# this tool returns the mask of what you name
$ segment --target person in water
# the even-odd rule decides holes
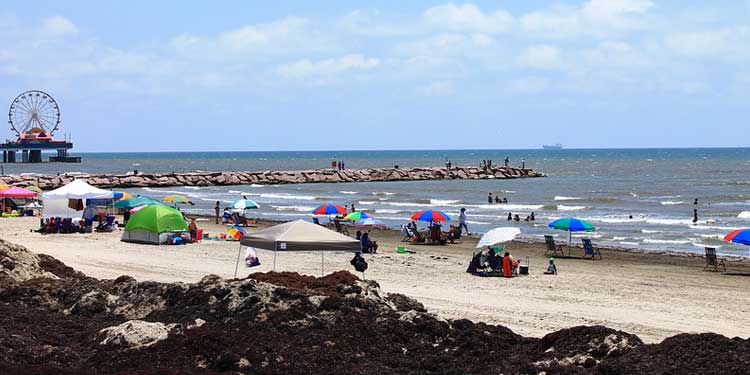
[[[504,204],[507,204],[508,202],[508,200],[505,196],[502,200],[503,205]]]
[[[698,211],[699,210],[695,209],[693,211],[693,219],[692,221],[694,225],[697,224],[698,220]]]
[[[492,193],[489,193],[488,196],[488,203],[491,203],[489,204],[493,203],[493,200]]]
[[[507,218],[508,221],[512,221],[513,219],[512,213],[510,212],[509,211]]]
[[[698,200],[699,202],[698,198],[695,198],[694,203],[692,204],[697,205],[698,205]]]
[[[535,220],[535,214],[536,213],[532,212],[530,214],[530,221],[534,222]]]
[[[496,195],[495,198],[495,203],[502,203],[502,201],[500,197]]]
[[[557,275],[557,271],[556,266],[554,263],[554,258],[549,258],[549,264],[546,271],[543,273],[546,275]]]

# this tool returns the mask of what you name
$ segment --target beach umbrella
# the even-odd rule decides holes
[[[28,190],[37,193],[42,193],[42,189],[37,186],[29,186],[25,188]]]
[[[383,221],[370,217],[363,219],[359,220],[354,223],[355,226],[372,227],[385,227],[385,223]]]
[[[451,217],[439,210],[420,210],[411,216],[412,220],[422,221],[437,222],[443,222],[450,221]]]
[[[124,208],[131,209],[139,206],[148,205],[156,205],[167,206],[160,201],[146,197],[139,196],[133,198],[120,200],[114,203],[114,208]]]
[[[572,232],[592,232],[596,230],[595,227],[586,221],[581,219],[568,217],[569,218],[564,218],[558,219],[548,224],[548,227],[553,229],[560,230],[564,230],[569,232],[569,247],[572,241]]]
[[[335,204],[323,204],[314,209],[312,212],[313,215],[346,215],[347,211],[345,207]]]
[[[185,204],[192,203],[188,198],[182,195],[174,194],[173,195],[169,195],[163,198],[163,202],[165,202],[175,204],[181,203]]]
[[[117,200],[123,200],[130,199],[134,197],[133,195],[127,192],[114,192],[114,198]]]
[[[746,228],[742,229],[738,229],[728,234],[724,237],[724,241],[746,245],[750,245],[750,228]]]
[[[7,189],[11,186],[9,186],[5,184],[0,184],[0,191],[3,190]]]
[[[232,225],[227,227],[227,231],[230,236],[234,238],[239,240],[240,239],[247,233],[242,227],[236,225]]]
[[[255,201],[247,199],[241,199],[231,204],[230,207],[236,209],[257,209],[260,207],[259,206]]]
[[[516,238],[521,232],[519,228],[513,227],[499,227],[501,228],[496,228],[489,231],[483,235],[478,243],[477,242],[476,248],[480,248],[510,241]]]
[[[356,211],[347,215],[344,219],[347,220],[354,221],[358,221],[366,219],[371,219],[374,217],[373,216],[362,211]]]
[[[37,196],[37,193],[26,189],[14,186],[0,191],[0,197],[7,198],[29,198]]]

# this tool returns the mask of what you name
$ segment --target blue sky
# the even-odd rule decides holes
[[[640,0],[526,1],[430,2],[356,1],[299,2],[219,1],[174,6],[175,2],[113,1],[98,6],[89,1],[5,1],[0,12],[0,102],[8,106],[15,96],[26,89],[43,89],[59,101],[62,113],[61,132],[71,132],[78,151],[409,149],[482,148],[535,148],[544,143],[560,142],[569,147],[643,147],[748,146],[743,135],[750,124],[750,1],[672,1]]]

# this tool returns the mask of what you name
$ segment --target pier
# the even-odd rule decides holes
[[[218,186],[259,184],[263,185],[311,183],[366,182],[389,181],[412,181],[465,179],[470,180],[509,179],[543,177],[544,175],[531,169],[504,166],[487,168],[455,166],[449,169],[444,167],[386,168],[374,168],[345,170],[325,169],[294,171],[245,171],[158,173],[98,174],[63,175],[57,176],[43,175],[39,176],[21,175],[4,176],[0,178],[4,184],[23,187],[34,185],[46,190],[53,189],[64,185],[75,179],[85,179],[89,184],[102,188],[166,187],[171,186]]]

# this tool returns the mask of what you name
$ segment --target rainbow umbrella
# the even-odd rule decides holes
[[[558,219],[548,224],[548,227],[553,229],[560,230],[564,230],[569,232],[569,246],[571,245],[572,239],[572,232],[593,232],[597,229],[595,227],[586,221],[581,219],[568,217],[569,218],[564,218]]]
[[[412,220],[424,221],[435,222],[443,222],[450,221],[451,217],[439,210],[420,210],[411,216]]]
[[[724,237],[724,241],[746,245],[750,245],[750,228],[745,228],[743,229],[739,229],[735,230],[728,234]]]
[[[260,207],[259,206],[255,201],[247,199],[241,199],[231,204],[230,206],[235,209],[257,209]]]
[[[239,240],[240,239],[246,234],[246,231],[241,227],[236,225],[232,225],[227,227],[227,231],[230,236],[234,238]]]
[[[367,219],[371,219],[374,217],[373,216],[362,211],[355,211],[345,216],[344,220],[357,221]]]
[[[124,200],[129,199],[134,197],[133,195],[127,192],[115,192],[115,195],[118,200]],[[119,198],[117,197],[119,194]]]
[[[345,207],[335,204],[324,204],[319,206],[312,211],[313,215],[346,215],[347,211]]]
[[[163,202],[172,203],[172,204],[183,203],[183,204],[192,203],[188,198],[182,195],[169,195],[164,198],[163,197]]]
[[[385,227],[385,223],[383,221],[375,219],[371,217],[369,217],[364,219],[356,221],[354,224],[357,226],[374,227]]]
[[[37,186],[30,186],[26,187],[26,191],[27,190],[38,193],[42,193],[42,189]]]

